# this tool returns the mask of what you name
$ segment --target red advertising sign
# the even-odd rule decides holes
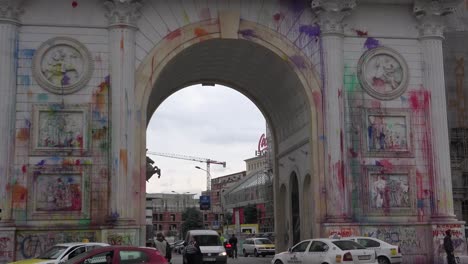
[[[268,148],[267,139],[265,134],[262,134],[259,140],[258,144],[258,148],[256,152],[257,157],[258,156],[263,155]]]

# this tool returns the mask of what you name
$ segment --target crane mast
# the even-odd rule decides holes
[[[206,178],[207,184],[207,191],[211,190],[211,179],[210,168],[210,164],[216,164],[221,165],[225,168],[226,167],[226,163],[224,160],[223,162],[210,159],[185,155],[176,154],[147,151],[147,154],[152,155],[160,156],[164,157],[180,159],[194,161],[204,163],[206,163],[206,167],[207,179]]]

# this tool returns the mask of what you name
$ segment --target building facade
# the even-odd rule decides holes
[[[247,96],[264,114],[271,132],[271,171],[273,179],[275,233],[277,250],[284,250],[303,238],[327,236],[337,233],[374,236],[400,246],[407,263],[442,263],[445,254],[440,243],[447,228],[454,230],[457,254],[466,253],[465,224],[454,213],[464,213],[465,190],[452,187],[451,166],[457,168],[455,182],[464,178],[464,164],[450,164],[449,132],[455,133],[452,139],[457,145],[465,126],[459,113],[464,113],[464,66],[467,13],[463,1],[396,0],[199,1],[77,0],[1,0],[0,8],[0,134],[6,142],[0,150],[0,240],[0,263],[35,256],[54,243],[87,239],[119,244],[144,244],[146,235],[146,205],[145,177],[146,127],[153,113],[166,98],[190,84],[208,82],[228,85]]]

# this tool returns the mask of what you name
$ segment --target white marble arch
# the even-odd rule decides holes
[[[222,27],[210,24],[217,21],[212,21],[187,26],[180,29],[182,38],[176,41],[164,41],[149,53],[136,72],[136,105],[140,114],[135,131],[136,138],[134,153],[140,153],[140,168],[144,168],[146,144],[146,125],[160,103],[175,92],[191,84],[209,82],[227,85],[242,93],[254,102],[264,115],[272,131],[274,156],[282,156],[297,153],[300,149],[312,155],[305,155],[295,162],[290,160],[289,164],[303,171],[314,171],[310,175],[311,186],[318,186],[323,180],[323,146],[317,135],[322,133],[322,117],[321,108],[315,105],[314,97],[321,97],[319,79],[307,57],[290,42],[278,33],[254,23],[246,21],[240,21],[237,31],[248,30],[255,32],[255,37],[245,37],[240,34],[231,38],[223,38]],[[281,212],[290,210],[287,204],[275,203],[275,230],[277,234],[292,233],[292,226],[280,220],[284,216]],[[278,158],[274,160],[273,172],[275,176],[274,186],[276,195],[280,191],[279,183],[286,174],[280,173]],[[303,67],[298,67],[291,60],[291,56],[300,56],[305,63]],[[201,37],[193,36],[193,28],[204,28],[208,33]],[[300,216],[304,220],[311,221],[322,218],[318,214],[311,218]],[[319,232],[317,223],[302,223],[315,228],[315,232]],[[278,246],[283,250],[292,244],[292,240],[287,244]],[[310,201],[310,206],[314,208],[319,206]],[[289,185],[285,189],[290,190]],[[290,193],[285,197],[291,197]]]

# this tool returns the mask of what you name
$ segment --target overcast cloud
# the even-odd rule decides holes
[[[147,131],[147,147],[149,151],[184,155],[210,159],[227,163],[226,168],[221,165],[211,164],[211,177],[214,178],[245,170],[245,159],[254,157],[260,135],[265,133],[266,126],[264,116],[250,100],[240,93],[228,87],[217,85],[213,87],[196,85],[184,89],[174,94],[164,101],[152,116]],[[152,177],[147,184],[147,193],[170,193],[174,191],[180,193],[187,192],[197,194],[206,189],[206,172],[195,168],[196,165],[206,170],[206,163],[196,162],[187,160],[148,155],[162,171],[162,178]]]

